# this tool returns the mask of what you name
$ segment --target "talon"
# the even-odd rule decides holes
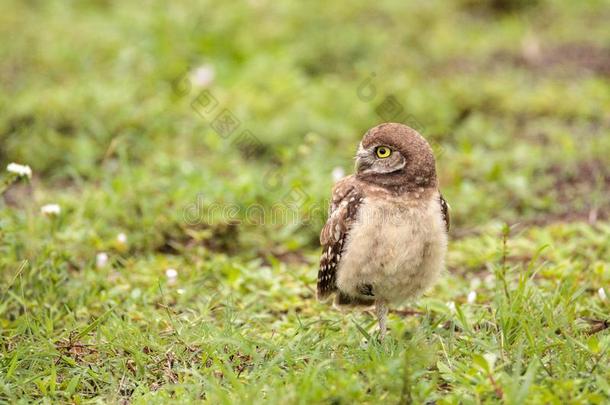
[[[359,286],[358,291],[361,295],[364,295],[374,297],[373,288],[374,287],[370,284],[363,284]]]

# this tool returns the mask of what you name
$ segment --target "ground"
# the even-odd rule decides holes
[[[0,164],[15,162],[32,166],[34,176],[4,187],[0,205],[0,402],[140,403],[193,402],[223,403],[515,403],[609,403],[610,397],[609,329],[610,295],[610,6],[608,1],[512,1],[350,2],[249,0],[244,2],[78,1],[4,0],[0,18]],[[334,175],[351,172],[356,146],[365,130],[383,121],[399,121],[417,128],[434,145],[443,195],[451,203],[453,224],[446,275],[422,298],[390,313],[388,339],[377,342],[374,315],[360,311],[341,313],[315,300],[319,232],[324,222]],[[45,204],[59,204],[60,215],[40,213]]]

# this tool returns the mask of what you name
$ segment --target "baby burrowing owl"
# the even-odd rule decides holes
[[[380,339],[385,336],[388,305],[415,298],[432,285],[444,266],[449,226],[448,205],[439,192],[433,153],[429,144],[418,132],[402,124],[388,123],[373,127],[364,135],[356,155],[356,173],[337,182],[333,189],[328,219],[319,237],[323,248],[318,276],[317,289],[318,298],[324,300],[335,293],[335,304],[339,306],[375,305],[380,327]]]

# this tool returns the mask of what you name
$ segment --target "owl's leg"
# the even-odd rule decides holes
[[[379,340],[382,341],[384,340],[387,330],[387,326],[386,322],[387,320],[388,308],[385,302],[381,300],[377,300],[375,304],[376,308],[375,309],[379,324],[379,332],[380,330]]]

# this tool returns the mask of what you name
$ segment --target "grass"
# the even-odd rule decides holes
[[[354,2],[350,4],[252,1],[222,4],[215,2],[26,1],[6,0],[0,20],[0,120],[0,164],[18,162],[33,167],[31,182],[2,172],[0,208],[0,401],[14,403],[168,402],[249,403],[606,403],[610,402],[609,302],[600,289],[610,292],[610,70],[610,4],[606,1],[471,2]],[[390,335],[382,345],[375,340],[375,317],[365,312],[340,313],[314,300],[320,233],[335,169],[350,173],[355,146],[366,129],[388,119],[417,126],[435,147],[443,193],[451,204],[453,221],[447,273],[428,295],[390,314]],[[201,65],[212,67],[216,77],[204,91],[187,74]],[[42,205],[60,204],[60,215],[41,215]],[[214,121],[223,110],[232,121]]]

